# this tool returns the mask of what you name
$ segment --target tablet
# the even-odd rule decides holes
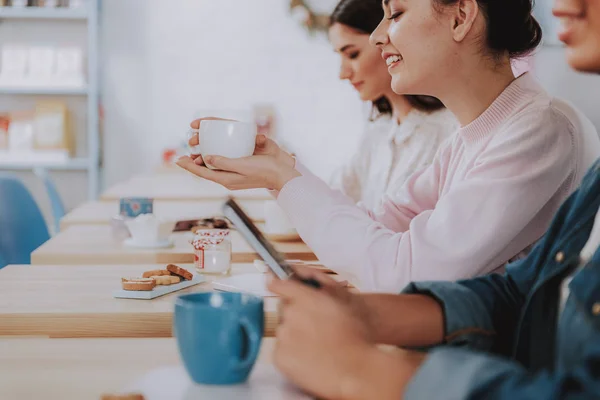
[[[237,230],[266,263],[276,277],[280,279],[297,279],[309,285],[317,288],[320,287],[319,282],[313,279],[304,279],[297,276],[291,266],[287,263],[285,259],[265,237],[248,216],[236,202],[231,197],[223,206],[223,215],[230,220]]]

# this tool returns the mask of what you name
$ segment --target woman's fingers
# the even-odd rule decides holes
[[[196,162],[186,155],[177,161],[178,166],[202,178],[212,181],[221,185],[230,190],[237,190],[255,188],[256,186],[253,181],[248,179],[249,178],[234,172],[230,172],[222,170],[212,170],[204,166],[197,164],[197,158]]]
[[[299,276],[306,279],[315,279],[320,283],[325,286],[331,286],[338,285],[338,282],[329,276],[329,275],[317,270],[314,268],[307,266],[293,266],[295,273]]]
[[[214,117],[203,117],[205,118],[200,118],[193,121],[190,124],[191,129],[189,138],[187,143],[191,146],[195,146],[199,145],[199,136],[197,131],[199,130],[202,121],[214,120],[233,121],[237,120]],[[258,135],[261,136],[265,135]]]
[[[215,171],[208,168],[204,166],[197,165],[196,162],[189,157],[182,157],[177,161],[177,165],[196,175],[201,177],[215,182],[225,186],[232,184],[235,179],[235,174],[230,173],[222,171]]]
[[[293,279],[281,280],[277,278],[273,278],[268,281],[267,287],[270,291],[280,296],[283,301],[291,302],[292,301],[304,301],[307,299],[312,299],[315,295],[316,289]]]
[[[201,155],[197,154],[198,155],[192,155],[190,156],[194,162],[198,165],[202,166],[205,165],[203,158]]]
[[[199,145],[199,136],[197,132],[192,134],[191,134],[189,138],[188,143],[191,146],[195,146]]]
[[[268,140],[266,136],[261,134],[256,136],[256,147],[259,148],[263,148],[267,146],[268,142]]]
[[[195,120],[190,123],[190,127],[193,129],[199,129],[200,126],[202,121],[209,120],[214,120],[233,121],[237,121],[233,119],[222,118],[216,117],[204,117]]]
[[[213,167],[220,170],[225,171],[233,172],[238,174],[243,175],[243,172],[247,170],[247,163],[245,158],[239,158],[233,159],[220,156],[208,155],[204,158],[205,163],[207,163]]]

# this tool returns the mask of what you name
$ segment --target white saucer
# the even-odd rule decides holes
[[[168,248],[173,247],[174,244],[171,238],[162,241],[154,242],[143,242],[137,241],[132,238],[124,239],[123,245],[127,247],[136,248],[154,249],[159,248]]]
[[[153,370],[129,384],[123,392],[130,393],[140,393],[148,400],[193,400],[198,399],[221,400],[269,400],[273,399],[284,400],[308,400],[313,398],[301,392],[294,386],[271,364],[259,361],[255,365],[247,382],[241,384],[224,386],[214,385],[200,385],[192,382],[183,366],[166,366]]]

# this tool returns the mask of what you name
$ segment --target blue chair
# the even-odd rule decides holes
[[[0,173],[0,252],[4,265],[9,264],[30,264],[30,257],[31,253],[50,238],[48,228],[41,212],[33,197],[22,182],[14,174]]]
[[[60,230],[60,222],[65,214],[65,208],[58,191],[53,181],[46,170],[42,168],[37,168],[33,170],[37,176],[43,183],[46,189],[47,195],[48,195],[52,211],[52,215],[54,224],[54,234],[58,233]]]

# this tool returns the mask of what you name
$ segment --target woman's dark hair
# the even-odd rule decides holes
[[[369,35],[374,31],[383,19],[384,15],[381,0],[341,0],[337,5],[330,17],[330,26],[337,23],[344,25]],[[421,95],[404,95],[410,104],[417,109],[423,111],[430,112],[444,108],[444,106],[441,101],[434,97]],[[390,101],[384,96],[372,102],[375,110],[380,114],[392,114],[392,109]]]
[[[527,55],[537,48],[542,39],[542,30],[540,25],[532,14],[534,4],[533,0],[477,0],[479,6],[482,11],[487,23],[487,35],[486,42],[487,48],[496,55],[508,53],[511,58],[517,58]],[[454,4],[459,0],[434,0],[434,3],[444,6]]]

